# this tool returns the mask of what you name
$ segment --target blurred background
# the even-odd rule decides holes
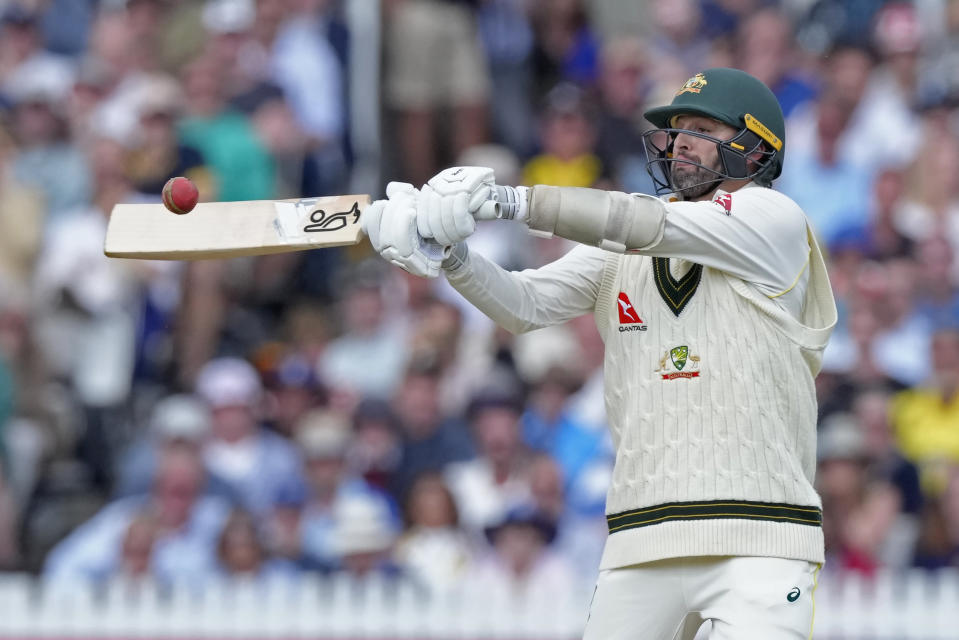
[[[101,254],[107,216],[115,202],[157,202],[166,179],[185,174],[200,186],[202,200],[269,199],[351,193],[381,195],[390,179],[420,184],[451,163],[492,166],[501,184],[554,184],[651,192],[641,140],[644,107],[666,104],[686,79],[706,66],[737,66],[774,88],[788,120],[786,168],[775,186],[803,206],[827,250],[840,316],[819,380],[819,472],[828,555],[817,597],[817,638],[956,638],[959,567],[959,2],[953,0],[668,0],[0,0],[0,635],[23,637],[203,637],[578,637],[605,537],[604,497],[613,459],[602,400],[602,345],[591,317],[518,337],[499,330],[439,280],[416,279],[378,259],[367,246],[192,264],[108,260]],[[472,248],[511,270],[540,266],[571,248],[565,241],[535,239],[508,223],[487,223],[469,241]]]

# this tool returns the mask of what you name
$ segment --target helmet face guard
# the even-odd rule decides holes
[[[675,128],[661,128],[648,131],[643,134],[644,146],[647,160],[646,167],[652,179],[658,195],[679,191],[672,181],[672,170],[675,162],[695,166],[711,173],[716,176],[695,184],[686,186],[684,190],[708,184],[718,184],[724,180],[753,180],[764,186],[770,186],[772,179],[771,175],[776,169],[774,161],[777,151],[768,149],[761,138],[748,128],[743,128],[732,138],[724,140],[695,131]],[[679,133],[711,141],[717,146],[720,169],[682,159],[675,158],[673,152],[674,141]]]

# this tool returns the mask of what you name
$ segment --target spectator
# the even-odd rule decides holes
[[[577,484],[582,480],[581,475],[605,455],[603,444],[603,432],[583,424],[570,412],[569,399],[581,386],[582,381],[574,371],[554,365],[534,385],[529,397],[526,410],[522,416],[523,440],[532,450],[547,453],[555,459],[566,482],[564,490],[574,494]],[[581,508],[586,505],[576,504]]]
[[[876,16],[873,31],[873,39],[881,61],[873,82],[886,98],[888,108],[897,110],[902,114],[908,114],[920,101],[919,85],[920,77],[919,61],[920,49],[923,39],[917,10],[913,3],[898,1],[885,3]]]
[[[533,138],[534,120],[532,108],[534,90],[532,85],[534,80],[532,58],[535,41],[530,13],[533,4],[522,0],[490,0],[479,3],[478,14],[479,31],[490,72],[491,92],[497,99],[490,101],[491,123],[495,137],[516,154],[525,155],[531,151],[535,142]]]
[[[551,546],[556,534],[555,524],[546,517],[528,508],[516,508],[501,516],[496,523],[487,529],[487,535],[491,545],[490,553],[476,563],[470,577],[470,584],[488,591],[508,594],[511,601],[521,602],[527,605],[547,598],[553,602],[562,602],[575,587],[572,569],[565,558],[554,551]]]
[[[959,279],[955,277],[956,265],[959,261],[955,259],[955,252],[946,239],[936,236],[922,241],[917,248],[918,269],[917,278],[919,292],[917,306],[917,314],[933,327],[944,327],[959,323]]]
[[[397,562],[403,571],[422,584],[431,592],[443,591],[454,587],[467,577],[473,557],[473,546],[467,533],[460,527],[458,513],[453,496],[440,474],[426,473],[416,479],[407,495],[404,508],[405,530],[397,542],[395,552]]]
[[[267,70],[268,43],[259,41],[253,36],[259,16],[254,0],[204,0],[201,21],[205,36],[202,48],[198,53],[207,57],[219,69],[223,70],[223,91],[227,98],[235,98],[262,86]],[[275,26],[274,21],[264,18],[265,25]],[[271,36],[275,34],[275,29],[268,32]]]
[[[11,128],[20,150],[11,159],[13,175],[20,181],[39,190],[44,196],[46,207],[45,228],[55,228],[54,222],[62,221],[66,215],[88,205],[93,195],[93,177],[82,150],[69,137],[62,105],[73,82],[73,78],[42,70],[18,78],[7,89],[7,95],[13,104]]]
[[[788,118],[794,110],[815,97],[817,89],[812,79],[798,71],[792,44],[795,40],[792,27],[785,13],[779,8],[768,6],[750,14],[739,24],[738,33],[735,39],[737,67],[757,77],[774,91],[782,107],[784,116]],[[759,4],[754,2],[746,4]]]
[[[869,172],[846,158],[842,151],[842,142],[850,123],[850,113],[838,94],[827,92],[820,96],[816,108],[817,118],[813,144],[790,148],[790,161],[785,164],[783,173],[777,183],[777,189],[793,198],[805,211],[813,224],[817,234],[827,246],[835,242],[841,233],[851,229],[853,233],[862,234],[868,223],[868,205],[872,187],[872,177]],[[791,140],[801,134],[789,132]],[[808,184],[817,184],[816,190],[809,189]]]
[[[387,399],[401,376],[407,355],[402,333],[390,319],[386,304],[382,277],[377,274],[369,275],[361,273],[351,284],[342,301],[343,334],[331,341],[321,355],[318,364],[319,375],[330,387],[353,396],[371,396]],[[369,363],[377,363],[372,368]]]
[[[228,518],[220,535],[217,550],[220,571],[227,577],[240,577],[248,579],[265,579],[275,576],[289,576],[295,572],[295,567],[279,559],[270,557],[252,515],[242,510],[234,510]]]
[[[534,5],[533,21],[536,31],[536,49],[534,53],[534,62],[540,87],[537,97],[556,84],[565,82],[586,86],[593,85],[597,77],[599,45],[597,38],[587,18],[585,3],[581,0],[564,0],[550,3],[538,3]]]
[[[274,161],[256,135],[248,118],[227,106],[223,75],[212,59],[201,56],[189,64],[184,71],[184,86],[186,98],[186,115],[179,125],[181,141],[199,151],[212,171],[215,181],[217,198],[222,201],[270,199],[273,194],[276,167]]]
[[[399,495],[404,495],[414,478],[424,472],[441,470],[451,463],[469,459],[474,453],[467,426],[456,418],[443,415],[439,405],[439,370],[430,362],[414,361],[410,364],[393,400],[393,406],[400,423],[403,439],[403,460],[398,476],[396,489]]]
[[[923,148],[924,152],[918,155],[907,173],[906,197],[895,213],[894,222],[897,230],[915,243],[938,235],[948,241],[954,253],[959,252],[959,176],[959,139],[952,133],[940,133],[930,130]]]
[[[320,182],[311,193],[321,195],[336,193],[336,188],[344,182],[345,162],[342,147],[346,119],[345,98],[346,85],[340,60],[327,34],[333,5],[325,0],[297,0],[291,3],[293,10],[279,28],[271,53],[271,75],[283,91],[295,121],[305,135],[309,152],[319,168]],[[323,87],[324,91],[316,92],[318,86]]]
[[[4,124],[0,118],[0,289],[5,297],[25,299],[28,295],[36,260],[41,248],[41,235],[44,224],[45,210],[41,193],[37,188],[31,187],[15,176],[11,170],[11,163],[18,149]]]
[[[209,438],[204,446],[203,455],[207,468],[234,492],[245,508],[258,515],[266,513],[279,489],[299,479],[299,458],[292,446],[280,436],[265,429],[260,423],[263,398],[261,382],[255,369],[246,361],[235,358],[218,358],[207,363],[198,375],[196,392],[208,405],[212,413],[212,426]]]
[[[576,502],[575,489],[568,493],[564,487],[571,484],[565,481],[560,465],[550,455],[541,453],[533,456],[529,466],[531,502],[534,511],[541,514],[554,523],[557,529],[557,535],[553,545],[556,551],[564,557],[574,571],[579,584],[588,584],[595,580],[602,553],[602,543],[608,534],[608,524],[602,510],[584,510],[581,504]]]
[[[146,431],[121,455],[119,460],[115,493],[119,496],[140,495],[148,490],[156,471],[157,462],[165,450],[187,449],[199,454],[210,434],[211,420],[209,408],[194,395],[176,394],[161,399],[153,406]],[[229,490],[217,477],[207,478],[206,491],[226,498],[231,497]]]
[[[425,302],[418,316],[409,319],[415,328],[410,340],[411,359],[432,363],[439,369],[440,388],[439,392],[440,410],[447,415],[458,415],[464,411],[471,396],[486,383],[489,366],[486,341],[475,335],[464,326],[463,310],[451,301],[433,299]]]
[[[905,456],[919,467],[924,490],[933,494],[939,494],[946,486],[949,465],[959,463],[959,431],[955,427],[959,422],[959,328],[945,328],[936,332],[933,336],[928,356],[932,375],[925,385],[902,392],[895,397],[891,409],[892,421],[900,448]]]
[[[263,525],[263,545],[277,559],[302,568],[310,568],[310,563],[304,552],[303,519],[303,511],[307,501],[307,489],[303,482],[297,482],[281,488],[273,502],[273,509],[265,518]]]
[[[880,330],[873,341],[873,354],[878,365],[885,375],[904,385],[910,386],[922,383],[928,375],[929,365],[927,358],[932,328],[928,322],[917,310],[915,285],[917,272],[915,261],[902,259],[888,262],[885,267],[886,277],[884,295],[880,305],[874,310],[880,323]]]
[[[127,528],[122,540],[119,565],[116,577],[128,580],[149,579],[153,578],[153,554],[160,531],[159,524],[153,516],[148,513],[144,513],[134,517]]]
[[[280,357],[275,364],[269,365],[265,374],[268,423],[273,430],[287,438],[294,438],[296,425],[306,413],[324,405],[326,401],[326,392],[317,376],[312,362],[305,355],[295,352],[290,352]]]
[[[137,108],[139,122],[137,147],[131,151],[129,162],[129,174],[136,188],[139,192],[159,197],[165,183],[172,177],[185,176],[197,184],[203,200],[214,200],[216,194],[212,177],[199,151],[181,142],[175,126],[182,110],[181,96],[182,88],[176,80],[166,76],[154,75],[144,82]]]
[[[863,435],[853,418],[847,414],[833,414],[821,425],[818,457],[819,467],[817,486],[829,515],[824,521],[827,552],[841,569],[859,571],[872,575],[878,567],[878,550],[893,525],[898,504],[894,495],[885,490],[885,486],[871,483],[866,473],[867,457]]]
[[[388,494],[397,495],[397,477],[402,466],[403,445],[400,425],[398,419],[386,401],[369,399],[359,402],[353,417],[353,438],[347,454],[348,464],[354,469],[372,486]]]
[[[895,86],[886,81],[887,76],[876,68],[876,61],[868,49],[853,45],[839,44],[824,58],[826,64],[823,74],[824,92],[832,96],[848,121],[839,132],[840,136],[836,143],[836,157],[841,164],[849,164],[863,170],[871,177],[881,168],[904,167],[912,161],[920,147],[921,139],[920,122],[910,105]],[[790,143],[790,153],[815,153],[810,149],[822,144],[816,132],[819,127],[816,106],[811,103],[805,107],[796,109],[792,114],[787,132]]]
[[[523,168],[523,183],[528,185],[537,184],[547,184],[555,186],[593,186],[601,176],[602,166],[594,150],[596,135],[591,109],[581,89],[571,84],[565,83],[556,86],[547,95],[542,124],[542,153],[531,159]]]
[[[906,181],[904,171],[893,168],[888,168],[880,171],[874,182],[872,211],[869,217],[871,222],[868,229],[870,257],[879,260],[904,257],[912,253],[913,242],[898,229],[897,220],[898,211],[905,196]]]
[[[163,581],[200,581],[208,577],[214,566],[216,539],[228,514],[229,506],[218,498],[202,497],[203,471],[201,460],[196,454],[184,449],[166,452],[160,460],[150,494],[119,499],[109,504],[55,547],[46,560],[44,574],[53,580],[102,582],[121,569],[125,536],[141,533],[129,531],[132,523],[144,514],[153,519],[157,527],[151,562],[154,578]]]
[[[655,24],[651,41],[651,54],[655,65],[663,61],[667,64],[678,64],[679,68],[676,73],[683,77],[688,77],[700,69],[709,56],[710,48],[709,42],[701,35],[700,27],[702,14],[699,3],[689,0],[680,0],[676,2],[654,4],[652,15]]]
[[[449,465],[446,473],[447,481],[454,496],[464,526],[470,531],[480,531],[499,522],[510,509],[528,502],[530,498],[528,470],[528,454],[521,438],[521,406],[515,398],[496,393],[483,393],[474,398],[469,409],[469,422],[478,453],[477,458]]]
[[[6,3],[0,10],[0,72],[0,94],[17,94],[22,84],[33,79],[42,78],[60,87],[65,87],[70,80],[72,71],[66,59],[51,53],[43,47],[42,36],[39,27],[40,13],[25,2],[18,1]]]
[[[841,386],[849,385],[847,391],[854,391],[861,386],[876,385],[898,390],[905,388],[904,384],[888,376],[880,361],[877,345],[877,337],[882,329],[881,320],[888,285],[886,265],[874,262],[865,262],[855,275],[854,287],[847,299],[848,308],[844,310],[836,331],[824,353],[823,371],[842,375]],[[837,398],[842,404],[842,410],[848,410],[849,395],[839,394]],[[887,341],[888,348],[887,355],[894,358],[897,354],[893,342]],[[833,399],[824,395],[821,402],[828,405]],[[911,363],[916,363],[915,354],[907,354],[903,357],[913,357]]]
[[[385,74],[385,103],[397,113],[398,149],[402,161],[404,177],[415,184],[425,183],[441,164],[435,152],[447,142],[454,158],[465,149],[486,141],[486,108],[489,91],[489,78],[479,41],[474,7],[458,0],[396,0],[386,5],[387,12],[385,40],[387,67]],[[451,139],[444,141],[438,137],[440,113],[450,109],[456,126],[451,128]]]
[[[152,277],[151,270],[107,258],[102,254],[108,214],[118,202],[139,200],[125,174],[125,150],[119,142],[102,134],[89,148],[89,164],[95,180],[94,198],[90,203],[65,215],[49,227],[37,266],[34,293],[39,314],[35,329],[44,359],[69,386],[85,412],[86,425],[80,443],[82,457],[102,489],[108,488],[118,443],[115,429],[110,428],[131,390],[136,359],[136,324],[143,287]]]
[[[339,559],[338,569],[353,578],[367,578],[373,575],[380,575],[390,578],[398,578],[401,572],[391,558],[391,553],[396,537],[395,524],[385,503],[369,495],[356,494],[345,499],[337,505],[333,514],[333,524],[330,537],[331,548]]]
[[[920,487],[918,471],[915,465],[904,458],[898,447],[890,418],[891,394],[880,388],[865,388],[855,395],[851,406],[853,415],[863,434],[865,447],[870,463],[869,473],[876,479],[886,483],[898,494],[899,509],[905,516],[914,516],[919,513],[923,498]]]
[[[641,135],[645,127],[641,115],[641,109],[649,83],[646,75],[648,63],[642,41],[632,37],[620,37],[611,40],[603,47],[598,87],[601,101],[596,149],[606,179],[611,180],[614,187],[620,186],[627,192],[653,193],[653,186],[646,170],[646,159]]]
[[[336,514],[341,505],[355,498],[377,503],[386,513],[390,514],[390,507],[385,497],[375,490],[346,466],[346,455],[350,437],[350,424],[337,414],[322,410],[309,413],[303,417],[297,428],[297,443],[304,459],[307,496],[301,517],[301,530],[303,555],[308,566],[328,570],[339,566],[344,552],[336,545],[348,543],[335,540]]]
[[[45,3],[45,10],[40,21],[46,49],[61,55],[74,56],[82,53],[89,45],[88,39],[94,12],[96,8],[94,0],[50,0]]]

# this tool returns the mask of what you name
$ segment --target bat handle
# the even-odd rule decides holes
[[[494,200],[486,200],[480,207],[474,217],[478,220],[491,220],[501,218],[501,208],[500,203]]]
[[[524,195],[520,193],[518,189],[508,186],[494,185],[489,199],[481,205],[475,216],[477,220],[508,219],[514,219],[520,210]]]

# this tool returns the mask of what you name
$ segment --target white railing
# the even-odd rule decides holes
[[[182,588],[163,592],[148,584],[117,583],[99,591],[74,585],[48,584],[23,575],[0,575],[0,638],[224,638],[309,638],[389,640],[398,639],[437,639],[482,640],[505,639],[570,640],[580,637],[589,589],[577,594],[539,594],[522,602],[507,593],[481,593],[468,585],[443,597],[427,598],[408,583],[310,578],[295,582],[249,583],[220,583],[207,586],[200,592]],[[959,571],[942,571],[933,573],[882,574],[870,581],[854,575],[823,578],[816,593],[816,639],[827,640],[938,640],[959,638]]]

